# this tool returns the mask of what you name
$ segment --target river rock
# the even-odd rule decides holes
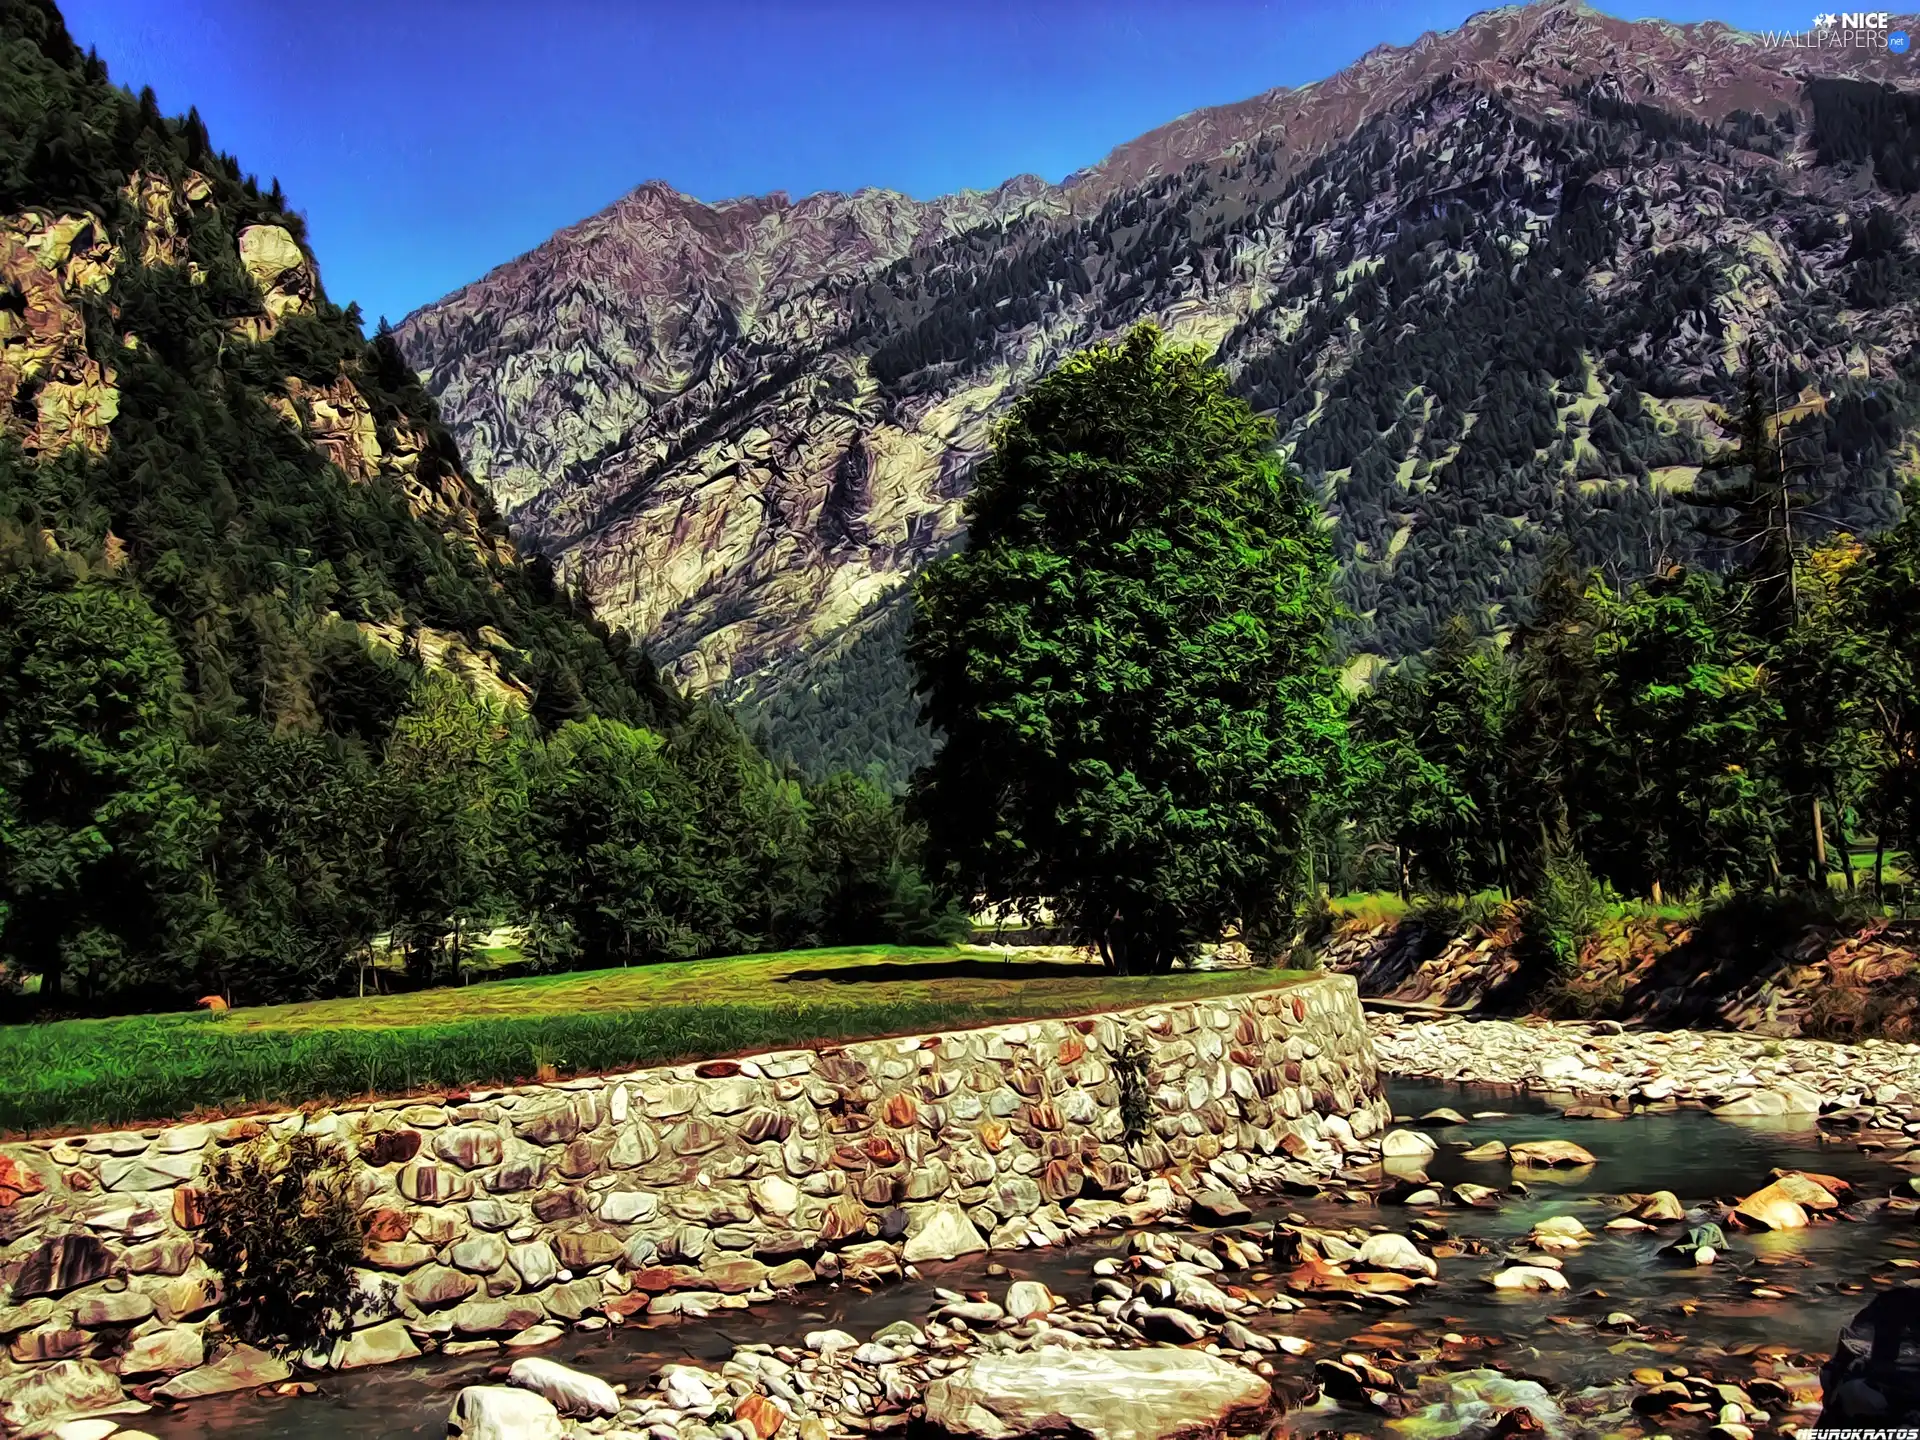
[[[522,1389],[505,1386],[469,1386],[459,1391],[449,1416],[447,1431],[450,1440],[561,1440],[565,1432],[557,1410],[544,1396]]]
[[[751,1393],[739,1399],[734,1406],[732,1422],[735,1427],[743,1431],[753,1440],[771,1440],[787,1421],[788,1415],[763,1394]]]
[[[470,1300],[451,1311],[451,1323],[454,1333],[464,1336],[477,1337],[515,1334],[542,1323],[547,1317],[543,1308],[535,1301],[521,1297],[508,1299]]]
[[[423,1311],[444,1308],[463,1300],[474,1293],[478,1283],[471,1274],[446,1266],[428,1265],[410,1274],[401,1285],[401,1295]]]
[[[903,1260],[910,1264],[933,1260],[951,1260],[963,1255],[986,1252],[987,1242],[959,1206],[943,1203],[924,1211],[910,1224],[902,1255]]]
[[[335,1370],[349,1370],[417,1357],[421,1352],[403,1322],[397,1319],[357,1330],[337,1342],[332,1351],[330,1363]]]
[[[1655,1224],[1685,1221],[1686,1211],[1672,1191],[1662,1190],[1651,1193],[1632,1213],[1634,1217]]]
[[[1055,1307],[1055,1298],[1044,1283],[1029,1281],[1017,1281],[1009,1287],[1003,1307],[1007,1314],[1018,1320],[1025,1320],[1034,1316],[1049,1314]]]
[[[1409,1433],[1430,1436],[1481,1434],[1492,1440],[1525,1435],[1557,1435],[1565,1433],[1564,1417],[1547,1390],[1536,1381],[1515,1379],[1490,1368],[1449,1374],[1445,1378],[1445,1399],[1415,1412],[1396,1425]]]
[[[13,1374],[0,1380],[0,1421],[15,1434],[61,1417],[100,1411],[120,1405],[124,1398],[119,1380],[96,1362],[84,1359],[69,1359]]]
[[[1839,1209],[1840,1197],[1852,1189],[1847,1183],[1836,1178],[1802,1171],[1783,1170],[1775,1172],[1774,1188],[1808,1211],[1825,1212]]]
[[[618,1260],[624,1252],[624,1245],[619,1238],[607,1232],[598,1230],[569,1230],[552,1237],[553,1246],[562,1264],[575,1271],[583,1271]]]
[[[535,1357],[524,1357],[513,1362],[508,1374],[508,1384],[534,1392],[546,1398],[561,1414],[583,1418],[617,1415],[620,1406],[619,1397],[607,1382],[547,1359]]]
[[[52,1237],[28,1254],[13,1279],[11,1294],[15,1303],[34,1296],[55,1296],[106,1277],[114,1268],[114,1257],[103,1241],[84,1233],[72,1233]]]
[[[1362,1269],[1437,1276],[1437,1262],[1419,1251],[1406,1237],[1391,1233],[1371,1235],[1360,1248],[1352,1263]]]
[[[714,1405],[714,1398],[703,1373],[690,1367],[668,1367],[661,1376],[660,1387],[666,1402],[675,1409],[706,1412]]]
[[[1557,1292],[1568,1290],[1568,1283],[1560,1271],[1537,1265],[1515,1265],[1499,1272],[1492,1277],[1491,1283],[1494,1288],[1502,1290],[1529,1291],[1543,1290]]]
[[[1808,1222],[1807,1212],[1790,1194],[1779,1180],[1744,1198],[1734,1209],[1733,1216],[1742,1222],[1769,1230],[1802,1229]]]
[[[1475,1162],[1498,1162],[1508,1158],[1508,1148],[1504,1142],[1492,1140],[1463,1152],[1461,1156],[1463,1160]]]
[[[513,1246],[509,1252],[509,1262],[527,1290],[537,1290],[553,1281],[558,1276],[559,1264],[550,1247],[541,1240]]]
[[[292,1371],[285,1361],[249,1345],[241,1344],[214,1362],[183,1373],[155,1388],[154,1394],[166,1399],[182,1401],[252,1389],[286,1380]]]
[[[1136,1324],[1149,1337],[1168,1341],[1177,1345],[1206,1339],[1208,1332],[1205,1323],[1183,1310],[1169,1306],[1151,1306],[1136,1312]]]
[[[111,1326],[135,1324],[153,1314],[154,1306],[151,1297],[139,1291],[127,1290],[84,1297],[75,1308],[74,1323],[82,1328],[91,1330]]]
[[[1737,1096],[1714,1108],[1712,1112],[1716,1116],[1733,1118],[1744,1117],[1765,1117],[1782,1116],[1787,1113],[1787,1099],[1782,1095],[1772,1090],[1760,1090]]]
[[[1419,1124],[1432,1127],[1446,1127],[1468,1124],[1467,1118],[1454,1109],[1447,1107],[1438,1107],[1419,1116]]]
[[[119,1369],[122,1376],[128,1378],[175,1374],[202,1366],[205,1358],[203,1339],[199,1331],[188,1327],[162,1327],[135,1338],[121,1358]]]
[[[1590,1233],[1576,1216],[1562,1214],[1543,1218],[1534,1225],[1532,1233],[1533,1242],[1543,1250],[1577,1249]]]
[[[457,1242],[451,1246],[448,1258],[456,1269],[475,1274],[492,1274],[507,1262],[509,1246],[501,1235],[484,1231]]]
[[[1438,1147],[1432,1138],[1418,1131],[1398,1129],[1387,1132],[1382,1141],[1382,1154],[1384,1158],[1425,1160],[1433,1155]]]
[[[1019,1440],[1067,1433],[1090,1440],[1211,1440],[1230,1432],[1254,1428],[1272,1409],[1272,1392],[1266,1381],[1246,1370],[1206,1354],[1178,1349],[1075,1351],[1048,1348],[1024,1353],[981,1354],[967,1361],[958,1372],[935,1379],[925,1392],[925,1419],[932,1432],[956,1440]]]
[[[1509,1148],[1509,1157],[1516,1166],[1543,1168],[1571,1167],[1595,1164],[1595,1157],[1583,1147],[1570,1141],[1554,1139],[1516,1143]]]
[[[1246,1203],[1231,1192],[1220,1188],[1211,1188],[1192,1195],[1191,1217],[1195,1222],[1213,1225],[1226,1225],[1243,1224],[1252,1218],[1252,1211]]]

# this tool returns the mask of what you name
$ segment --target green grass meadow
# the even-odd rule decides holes
[[[981,949],[869,947],[784,953],[515,979],[413,993],[236,1010],[219,1017],[198,1012],[0,1026],[0,1133],[15,1135],[149,1123],[256,1108],[455,1090],[788,1047],[1129,1007],[1160,1001],[1267,988],[1297,977],[1297,972],[1258,970],[1119,977],[1070,958],[1012,958]]]

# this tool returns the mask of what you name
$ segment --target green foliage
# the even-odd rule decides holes
[[[1129,1147],[1147,1138],[1153,1113],[1149,1067],[1152,1052],[1139,1034],[1129,1030],[1113,1060],[1113,1067],[1119,1089],[1118,1111],[1122,1119],[1124,1140]]]
[[[874,784],[842,773],[809,790],[814,854],[811,870],[818,886],[812,940],[830,946],[859,940],[875,914],[886,916],[889,932],[902,944],[955,944],[971,935],[971,922],[964,909],[949,897],[941,896],[919,871],[918,858],[924,844],[923,830],[907,818],[904,807]]]
[[[1409,667],[1390,673],[1355,706],[1355,733],[1361,753],[1359,806],[1386,820],[1387,835],[1399,860],[1403,881],[1446,893],[1466,893],[1506,881],[1503,845],[1509,811],[1506,767],[1502,762],[1513,699],[1512,669],[1496,648],[1476,642],[1463,621],[1444,629],[1439,647],[1417,675]]]
[[[446,674],[428,673],[388,738],[382,773],[386,801],[384,866],[390,893],[387,915],[393,942],[407,953],[409,969],[423,983],[441,978],[443,946],[456,968],[464,951],[463,938],[474,924],[503,911],[514,891],[515,839],[527,830],[523,753],[531,741],[524,731],[475,697],[461,682]]]
[[[1563,976],[1577,968],[1581,947],[1607,916],[1609,897],[1578,854],[1551,855],[1522,912],[1522,940],[1551,971]]]
[[[947,738],[921,780],[917,803],[936,855],[960,889],[995,903],[1049,901],[1067,929],[1122,971],[1165,969],[1228,922],[1279,903],[1305,843],[1311,803],[1337,774],[1344,734],[1339,693],[1329,662],[1331,556],[1309,492],[1273,456],[1271,426],[1255,417],[1196,352],[1166,347],[1152,327],[1137,328],[1122,344],[1098,346],[1070,359],[1027,392],[1002,428],[968,502],[969,547],[923,573],[911,651],[928,720]]]
[[[1825,623],[1816,652],[1824,663],[1815,677],[1836,704],[1842,732],[1858,742],[1850,771],[1861,778],[1855,790],[1863,817],[1886,846],[1920,857],[1920,483],[1909,490],[1907,511],[1900,524],[1867,546],[1863,556],[1849,557],[1838,578],[1840,592],[1835,604],[1818,612]]]
[[[837,772],[853,772],[893,793],[905,793],[912,773],[933,758],[936,736],[920,721],[912,695],[913,675],[904,652],[913,615],[912,594],[903,588],[848,625],[852,638],[834,640],[821,652],[801,652],[756,674],[737,696],[736,713],[751,732],[762,735],[768,752],[795,765],[808,779],[819,780]]]
[[[693,707],[661,683],[644,649],[607,631],[540,561],[521,565],[390,333],[363,338],[358,315],[320,292],[254,342],[263,299],[239,260],[238,236],[253,224],[304,232],[275,185],[268,195],[211,146],[197,115],[169,121],[75,48],[51,4],[0,0],[0,211],[80,215],[119,251],[106,293],[76,298],[90,355],[111,370],[119,401],[104,454],[29,455],[9,436],[15,413],[0,415],[0,940],[0,975],[38,977],[41,1009],[126,1009],[187,1002],[209,991],[239,1003],[338,995],[358,985],[383,934],[405,955],[412,986],[459,977],[478,934],[496,924],[529,924],[535,956],[550,968],[719,954],[831,935],[844,941],[953,934],[952,906],[917,871],[917,836],[889,802],[829,789],[817,849],[807,789],[765,758],[724,713]],[[348,385],[365,401],[382,455],[410,455],[411,471],[349,477],[282,416],[308,387]],[[143,264],[143,217],[124,192],[136,173],[169,185],[184,256]],[[207,182],[205,198],[186,200],[190,170]]]
[[[56,993],[65,982],[87,991],[153,983],[140,961],[159,941],[184,948],[192,939],[179,933],[196,908],[194,879],[214,813],[181,779],[184,737],[169,708],[179,683],[179,659],[165,627],[138,593],[127,585],[18,571],[0,573],[0,905],[0,941],[10,958]]]
[[[283,1141],[264,1136],[240,1146],[209,1151],[203,1176],[206,1222],[202,1235],[210,1264],[221,1276],[224,1325],[242,1340],[281,1352],[311,1349],[347,1331],[363,1239],[353,1191],[351,1158],[343,1148],[302,1132]]]

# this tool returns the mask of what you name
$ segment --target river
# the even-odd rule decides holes
[[[1570,1290],[1559,1296],[1496,1293],[1485,1284],[1497,1262],[1468,1254],[1440,1261],[1440,1286],[1419,1292],[1410,1308],[1389,1313],[1320,1307],[1261,1318],[1257,1328],[1313,1341],[1309,1357],[1279,1360],[1280,1373],[1310,1373],[1313,1357],[1338,1355],[1356,1332],[1399,1332],[1435,1343],[1442,1332],[1497,1338],[1500,1346],[1461,1358],[1457,1369],[1484,1362],[1566,1392],[1623,1382],[1635,1366],[1740,1362],[1740,1355],[1764,1344],[1824,1356],[1844,1322],[1863,1304],[1866,1276],[1899,1260],[1920,1263],[1920,1231],[1908,1211],[1820,1223],[1799,1231],[1732,1235],[1729,1252],[1710,1268],[1680,1267],[1655,1254],[1674,1232],[1604,1233],[1619,1194],[1671,1189],[1685,1204],[1742,1196],[1766,1184],[1773,1166],[1807,1168],[1853,1181],[1863,1196],[1884,1195],[1910,1173],[1861,1153],[1851,1143],[1822,1144],[1810,1128],[1777,1120],[1728,1121],[1692,1109],[1615,1121],[1567,1120],[1540,1097],[1490,1089],[1401,1081],[1388,1086],[1397,1112],[1415,1115],[1444,1104],[1464,1113],[1509,1112],[1437,1133],[1445,1142],[1574,1138],[1598,1163],[1573,1173],[1528,1172],[1531,1195],[1490,1211],[1454,1207],[1438,1213],[1455,1239],[1516,1239],[1547,1215],[1574,1214],[1596,1235],[1590,1245],[1563,1257]],[[989,1259],[1076,1302],[1088,1298],[1093,1260],[1125,1245],[1118,1233],[1057,1250],[1004,1252],[923,1268],[923,1279],[875,1290],[823,1287],[800,1303],[729,1312],[724,1320],[669,1320],[571,1334],[536,1353],[639,1389],[664,1362],[718,1363],[739,1343],[795,1344],[804,1330],[831,1325],[863,1337],[897,1319],[922,1320],[934,1304],[933,1286],[1002,1293],[1010,1278],[987,1278]],[[129,1421],[163,1440],[211,1434],[255,1440],[441,1440],[453,1395],[502,1363],[496,1354],[453,1359],[439,1357],[321,1378],[318,1395],[265,1400],[246,1395],[209,1400]],[[1281,1196],[1260,1213],[1262,1219],[1296,1214],[1314,1225],[1343,1228],[1385,1223],[1402,1230],[1411,1211]],[[1295,1417],[1288,1428],[1404,1436],[1422,1433],[1413,1423],[1323,1407]],[[1506,1183],[1507,1167],[1466,1162],[1444,1145],[1426,1171],[1437,1182]],[[1673,1331],[1673,1339],[1631,1340],[1595,1326],[1613,1311],[1627,1311],[1646,1329]],[[1617,1433],[1569,1421],[1566,1434]],[[1755,1298],[1756,1285],[1782,1292],[1784,1298]]]

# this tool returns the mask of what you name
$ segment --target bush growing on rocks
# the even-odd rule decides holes
[[[1130,1147],[1146,1137],[1152,1113],[1148,1068],[1150,1051],[1139,1035],[1129,1033],[1114,1058],[1113,1067],[1119,1089],[1119,1108],[1125,1141]]]
[[[279,1142],[266,1135],[241,1146],[210,1154],[205,1174],[205,1233],[209,1263],[221,1274],[225,1292],[222,1314],[229,1329],[246,1341],[278,1350],[306,1349],[332,1338],[346,1328],[356,1267],[363,1255],[363,1239],[351,1192],[351,1162],[345,1150],[307,1133]]]

